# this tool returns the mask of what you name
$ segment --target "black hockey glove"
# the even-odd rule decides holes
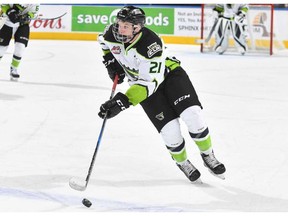
[[[103,104],[102,104],[100,108],[100,112],[98,114],[99,117],[103,119],[105,118],[107,111],[107,119],[113,118],[114,117],[120,113],[122,111],[128,108],[129,108],[130,105],[128,97],[124,94],[120,92],[118,92],[115,96],[115,97],[107,101]]]
[[[31,22],[31,17],[27,14],[25,14],[19,17],[19,19],[20,25],[29,24],[30,20]]]
[[[18,13],[15,9],[11,8],[9,9],[8,9],[6,13],[9,19],[12,23],[16,23],[19,22],[19,17]]]
[[[103,62],[108,71],[109,76],[112,80],[114,83],[114,79],[116,75],[117,73],[118,75],[118,84],[121,84],[123,81],[125,77],[125,73],[122,67],[114,57],[112,53],[109,53],[104,56],[103,55],[104,60]]]

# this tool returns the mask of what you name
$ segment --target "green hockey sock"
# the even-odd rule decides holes
[[[187,155],[186,150],[184,147],[180,152],[171,152],[170,150],[170,153],[172,157],[176,162],[180,163],[186,160],[187,159]]]
[[[13,57],[11,65],[13,68],[18,68],[21,60],[21,58],[14,56]]]

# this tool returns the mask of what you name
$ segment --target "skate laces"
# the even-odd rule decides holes
[[[220,164],[220,163],[215,157],[214,153],[209,153],[211,154],[203,154],[204,156],[203,158],[207,164],[213,168],[214,168]]]
[[[10,73],[13,74],[18,74],[17,69],[12,67],[10,69]]]
[[[183,164],[179,164],[179,165],[183,171],[184,172],[188,174],[192,173],[195,169],[195,168],[188,159],[187,162],[186,160]]]

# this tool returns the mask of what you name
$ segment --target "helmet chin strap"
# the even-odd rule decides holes
[[[133,41],[133,39],[142,31],[142,27],[137,33],[134,33],[136,28],[136,27],[133,26],[134,29],[132,35],[133,33],[133,37],[128,41],[125,43],[130,43],[128,42]]]

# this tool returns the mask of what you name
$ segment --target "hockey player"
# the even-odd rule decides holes
[[[12,61],[10,67],[10,72],[11,80],[16,80],[20,77],[17,69],[21,61],[24,51],[28,44],[30,32],[29,24],[32,17],[33,19],[37,15],[39,8],[39,4],[2,4],[1,9],[4,17],[6,17],[6,22],[0,30],[0,61],[8,47],[12,36],[14,36],[15,46]]]
[[[165,143],[167,148],[176,164],[181,169],[191,182],[197,181],[201,174],[192,164],[187,158],[185,147],[185,142],[180,130],[179,117],[187,124],[190,135],[200,149],[201,155],[205,165],[216,175],[222,175],[225,171],[225,166],[216,159],[213,151],[209,131],[203,117],[202,107],[194,88],[188,76],[176,58],[167,56],[163,41],[155,33],[144,26],[145,22],[145,14],[142,9],[132,6],[126,6],[118,12],[115,23],[107,27],[104,33],[98,38],[104,52],[104,63],[112,81],[118,73],[118,83],[122,83],[126,76],[130,86],[125,94],[119,92],[110,100],[101,105],[99,115],[101,118],[105,118],[106,114],[108,119],[114,117],[122,111],[128,109],[131,105],[135,106],[140,104],[153,124],[161,135]]]
[[[249,6],[246,4],[217,4],[213,9],[213,16],[216,23],[218,20],[217,26],[215,30],[216,36],[216,44],[214,48],[217,53],[222,54],[226,51],[229,45],[229,38],[231,33],[238,50],[243,56],[247,50],[246,38],[247,36],[247,26],[246,13],[248,12]]]

